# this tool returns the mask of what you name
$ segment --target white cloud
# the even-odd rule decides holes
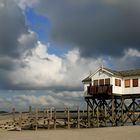
[[[140,57],[140,51],[139,51],[135,49],[129,48],[125,53],[125,57],[130,57],[128,56],[135,57]]]
[[[31,54],[33,55],[25,55],[22,59],[23,63],[25,63],[25,67],[17,67],[17,69],[16,70],[11,72],[11,78],[13,78],[13,85],[18,86],[20,86],[26,88],[34,88],[36,89],[41,88],[56,87],[64,87],[75,88],[81,86],[81,82],[82,78],[84,78],[89,71],[90,70],[95,70],[98,66],[101,61],[101,58],[97,59],[90,59],[82,58],[81,59],[80,54],[78,49],[74,49],[65,54],[62,58],[54,54],[49,54],[47,51],[47,46],[38,41],[35,48],[31,49]]]

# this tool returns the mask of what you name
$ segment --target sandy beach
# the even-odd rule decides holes
[[[0,130],[0,139],[3,140],[93,140],[91,139],[98,140],[140,140],[140,126],[126,126],[124,127],[115,127],[101,128],[83,129],[77,129],[53,130],[42,130],[32,131],[28,130],[20,131],[10,131]]]

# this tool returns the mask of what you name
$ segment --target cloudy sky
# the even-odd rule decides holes
[[[0,0],[0,109],[5,109],[17,105],[21,108],[31,104],[34,105],[79,105],[83,104],[82,91],[83,89],[81,81],[91,71],[93,71],[103,64],[104,66],[119,70],[126,69],[139,68],[140,62],[140,1],[138,0],[61,0]]]

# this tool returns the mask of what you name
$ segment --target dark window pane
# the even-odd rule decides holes
[[[99,81],[99,85],[104,85],[104,79],[100,79]]]
[[[105,80],[105,85],[110,85],[110,78],[106,79]]]
[[[133,79],[133,87],[138,87],[138,79]]]

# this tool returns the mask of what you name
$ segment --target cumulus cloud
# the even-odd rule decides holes
[[[23,67],[18,67],[13,71],[10,72],[10,75],[11,79],[14,79],[11,84],[12,84],[13,88],[22,89],[51,89],[64,90],[81,89],[81,81],[84,76],[88,73],[87,68],[91,70],[96,70],[93,68],[99,66],[102,59],[100,58],[96,60],[90,59],[81,58],[79,52],[80,51],[76,49],[69,51],[62,57],[60,57],[54,54],[49,54],[47,51],[47,46],[43,44],[40,42],[38,42],[35,48],[31,49],[30,55],[26,55],[26,57],[23,57],[22,62],[26,65]],[[82,67],[85,66],[87,67]],[[18,75],[20,76],[15,76]]]
[[[139,29],[140,21],[140,2],[137,0],[106,0],[70,0],[72,1],[64,0],[41,0],[40,5],[36,8],[40,14],[46,15],[50,19],[52,27],[51,34],[51,39],[56,42],[70,44],[66,46],[75,47],[75,46],[79,47],[80,54],[85,57],[95,57],[103,55],[118,57],[123,56],[126,49],[131,48],[135,49],[140,50],[140,42],[139,38],[140,34],[140,27]]]
[[[139,6],[137,1],[124,3],[121,1],[111,0],[95,1],[89,0],[85,1],[83,0],[69,1],[59,0],[59,2],[54,0],[31,0],[30,2],[26,0],[0,0],[0,52],[0,89],[36,89],[67,90],[81,90],[82,88],[81,80],[91,71],[94,71],[102,63],[108,66],[110,62],[116,66],[123,68],[125,66],[138,66],[139,54],[139,41],[138,37],[140,32],[138,27],[139,23]],[[35,11],[48,17],[51,22],[52,31],[50,36],[54,42],[65,43],[64,47],[71,46],[72,48],[62,56],[58,56],[55,54],[49,54],[47,45],[39,41],[36,33],[27,27],[24,12],[27,7],[34,7]],[[129,61],[125,62],[128,58],[132,60],[129,62],[134,65],[125,64]],[[125,54],[121,57],[114,57],[123,54]],[[135,20],[135,13],[137,18]],[[130,21],[129,17],[132,17]]]

